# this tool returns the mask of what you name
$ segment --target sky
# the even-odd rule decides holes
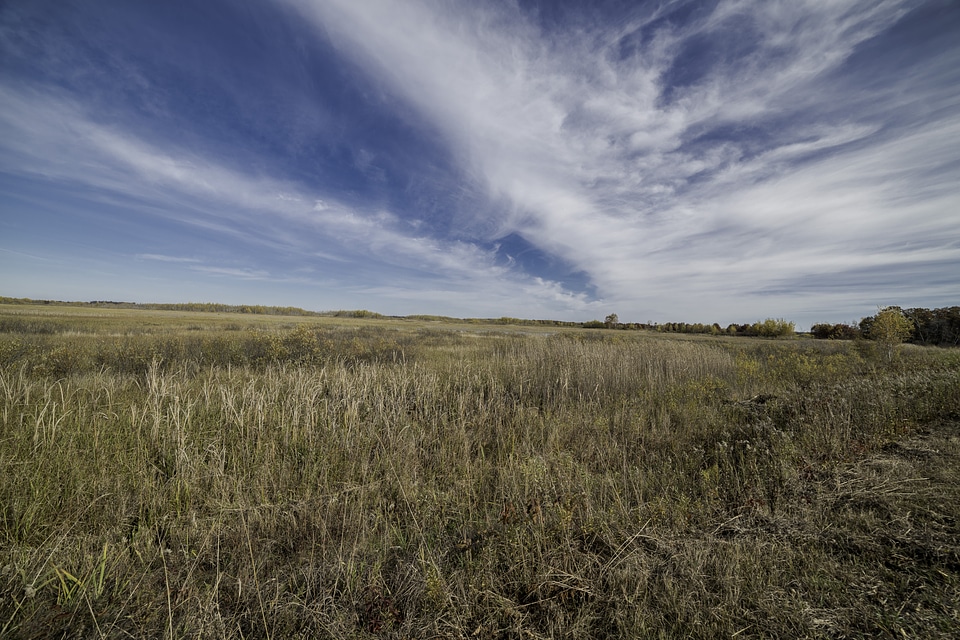
[[[0,295],[42,299],[290,305],[313,310],[366,309],[386,314],[591,320],[616,312],[622,322],[752,322],[770,317],[792,320],[801,328],[817,322],[852,322],[887,305],[933,308],[960,304],[960,2],[953,0],[484,1],[391,0],[6,0],[0,4]]]

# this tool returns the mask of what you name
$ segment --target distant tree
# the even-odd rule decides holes
[[[904,310],[904,315],[913,322],[914,328],[912,337],[913,341],[920,343],[927,343],[931,342],[931,330],[935,316],[934,312],[925,308],[912,308]]]
[[[814,338],[820,339],[841,340],[854,340],[860,337],[860,331],[857,327],[841,323],[836,324],[820,323],[812,326],[810,331]]]
[[[956,345],[960,344],[960,307],[954,305],[953,307],[943,308],[933,310],[934,317],[933,322],[936,326],[935,332],[939,335],[937,344],[948,345]]]
[[[933,309],[917,308],[904,310],[904,315],[914,323],[914,329],[911,338],[914,342],[925,344],[948,345],[960,345],[960,307],[950,307]]]
[[[605,317],[604,321],[608,328],[616,328],[619,323],[619,319],[617,313],[612,313]]]
[[[914,330],[914,323],[904,315],[900,307],[887,307],[879,311],[870,326],[869,337],[885,347],[888,361],[892,359],[897,346],[912,335]]]
[[[832,325],[825,323],[818,323],[813,325],[812,324],[810,331],[813,337],[817,339],[830,339],[831,335]]]

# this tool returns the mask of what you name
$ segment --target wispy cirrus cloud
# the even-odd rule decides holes
[[[467,9],[434,3],[291,1],[392,91],[430,115],[464,164],[487,185],[492,197],[504,197],[511,205],[490,232],[493,236],[515,233],[588,273],[604,298],[640,307],[696,310],[708,298],[719,311],[731,297],[757,313],[771,301],[750,302],[777,283],[807,276],[842,280],[844,272],[907,262],[960,263],[956,242],[958,104],[955,48],[923,63],[929,78],[893,77],[886,86],[845,90],[843,84],[860,46],[895,25],[919,5],[911,2],[774,3],[722,2],[682,22],[673,22],[668,5],[641,12],[627,23],[550,34],[512,5],[484,5]],[[907,226],[911,235],[942,240],[938,245],[889,253],[879,247]],[[901,96],[922,94],[944,107],[937,115],[916,112],[917,104]],[[783,295],[778,302],[794,313],[807,303],[801,295]]]
[[[183,263],[192,264],[201,262],[201,260],[194,258],[153,254],[139,254],[135,257],[142,260],[148,260],[173,263]]]
[[[503,299],[503,288],[523,286],[527,294],[549,303],[557,300],[558,283],[509,272],[498,263],[494,252],[471,243],[419,234],[418,227],[383,209],[363,210],[345,205],[303,185],[267,176],[246,174],[217,160],[170,145],[162,147],[137,137],[135,133],[95,123],[76,103],[56,95],[11,92],[1,98],[0,129],[9,133],[6,170],[24,176],[33,176],[126,197],[131,202],[145,203],[137,215],[167,217],[189,226],[212,231],[215,235],[240,240],[252,247],[284,253],[287,263],[296,265],[317,261],[356,265],[357,279],[348,273],[313,281],[301,275],[287,275],[267,269],[216,264],[198,258],[146,252],[137,254],[137,259],[182,265],[192,273],[250,281],[295,282],[364,291],[371,290],[361,280],[373,278],[402,292],[420,289],[428,282],[440,298],[450,298],[450,293],[466,288]],[[468,308],[480,311],[477,298]],[[56,162],[46,162],[56,148]]]

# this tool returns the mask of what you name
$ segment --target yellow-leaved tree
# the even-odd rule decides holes
[[[901,343],[912,334],[914,326],[913,322],[905,316],[899,307],[887,307],[880,310],[870,326],[869,337],[873,339],[885,347],[888,360],[892,360],[897,347]]]

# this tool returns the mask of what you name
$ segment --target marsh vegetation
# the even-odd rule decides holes
[[[0,637],[376,638],[681,637],[950,637],[960,625],[960,351],[904,345],[892,356],[869,343],[698,336],[559,328],[543,332],[401,321],[299,317],[261,318],[179,312],[34,308],[0,306]]]

